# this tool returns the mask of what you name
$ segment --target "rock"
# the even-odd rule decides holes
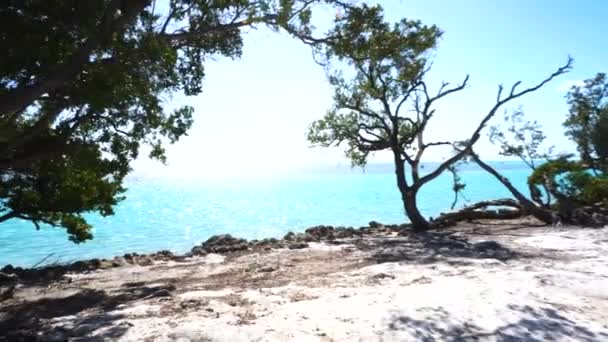
[[[309,246],[308,243],[302,242],[297,242],[289,245],[288,248],[292,250],[299,249],[307,248]]]
[[[317,226],[306,229],[304,233],[309,234],[319,240],[322,239],[331,239],[333,238],[334,228],[330,226],[326,226],[320,225],[322,226]]]
[[[14,284],[6,289],[0,289],[0,302],[6,300],[13,298],[13,297],[16,287]]]
[[[369,227],[374,228],[379,228],[383,226],[382,224],[376,221],[371,221],[368,223]]]
[[[283,239],[288,241],[292,241],[295,240],[295,236],[297,236],[292,232],[291,231],[289,232],[285,235]]]
[[[472,248],[477,251],[493,251],[500,250],[504,249],[500,244],[495,241],[494,241],[488,240],[490,241],[484,241],[476,243],[472,245]]]
[[[174,256],[174,255],[171,251],[167,250],[161,250],[151,255],[154,259],[159,260],[171,260]]]
[[[69,266],[69,269],[73,271],[82,271],[86,269],[88,264],[83,261],[76,261]]]
[[[300,242],[314,242],[319,241],[319,238],[315,237],[314,235],[307,233],[299,233],[297,234],[296,234],[293,240],[293,241]]]
[[[198,255],[203,256],[207,254],[207,252],[203,249],[204,248],[200,246],[196,246],[192,248],[190,252],[192,256],[193,255]]]
[[[270,265],[265,265],[258,269],[258,272],[273,272],[277,270],[277,268]]]
[[[88,261],[87,269],[95,269],[100,267],[101,266],[101,262],[100,260],[95,258]]]
[[[105,260],[101,261],[100,269],[107,269],[115,267],[118,267],[116,266],[114,266],[115,261],[113,260]],[[119,266],[121,265],[117,265]]]
[[[134,264],[135,262],[135,258],[133,254],[129,253],[128,253],[123,256],[123,257],[126,262],[130,264]]]
[[[154,264],[154,260],[150,257],[147,256],[143,256],[137,259],[137,264],[141,266],[149,266]]]
[[[118,267],[122,266],[126,264],[126,260],[122,257],[115,257],[112,261],[112,266],[114,267]]]
[[[171,292],[167,289],[161,289],[157,291],[145,298],[147,299],[151,298],[166,297],[170,297],[172,296]]]
[[[301,234],[301,238],[297,241],[312,242],[318,242],[319,240],[318,238],[313,235],[308,233],[303,233],[305,234]]]
[[[200,245],[203,249],[209,252],[218,253],[223,253],[236,251],[245,250],[249,248],[248,242],[244,239],[237,238],[233,237],[229,234],[222,235],[217,235],[213,236]]]
[[[0,272],[0,283],[4,283],[13,282],[17,280],[18,278],[17,274],[11,273]]]
[[[363,232],[359,230],[357,230],[351,227],[347,227],[349,228],[342,228],[338,230],[336,230],[335,235],[334,233],[335,238],[350,238],[355,236],[359,236],[363,234]]]
[[[8,273],[13,273],[15,272],[15,268],[10,264],[9,264],[0,269],[0,272],[10,274]]]

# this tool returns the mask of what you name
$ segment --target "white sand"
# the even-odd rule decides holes
[[[457,341],[467,340],[500,341],[608,341],[608,229],[563,228],[557,231],[546,228],[513,229],[491,235],[465,235],[474,240],[494,239],[513,251],[525,255],[505,260],[467,256],[451,256],[443,246],[432,259],[399,257],[405,251],[410,252],[413,247],[404,242],[381,246],[382,240],[395,241],[389,237],[377,238],[370,249],[345,244],[338,246],[315,244],[304,250],[284,250],[225,259],[216,255],[193,259],[186,263],[160,263],[147,267],[124,267],[71,276],[73,281],[53,289],[23,288],[15,295],[23,300],[68,296],[87,288],[103,291],[111,297],[125,292],[125,282],[144,282],[150,289],[173,283],[175,287],[170,297],[128,299],[104,308],[99,304],[63,317],[54,317],[45,322],[49,328],[62,327],[73,336],[124,341],[377,341]],[[395,261],[377,263],[378,254]],[[259,271],[269,265],[274,271]],[[81,328],[80,335],[73,333]]]

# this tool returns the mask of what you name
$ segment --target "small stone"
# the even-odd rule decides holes
[[[149,257],[145,256],[143,257],[142,257],[137,260],[137,264],[141,266],[149,266],[154,264],[154,261]]]
[[[167,297],[171,297],[172,295],[170,291],[166,289],[160,289],[149,296],[146,298],[150,298]]]
[[[112,261],[112,266],[114,267],[118,267],[122,266],[126,264],[126,260],[122,257],[115,257]]]
[[[277,270],[277,268],[273,266],[269,265],[265,265],[258,269],[259,272],[273,272]]]
[[[293,250],[297,249],[301,249],[306,248],[309,246],[308,243],[302,242],[295,242],[297,243],[290,244],[288,247],[288,248]]]

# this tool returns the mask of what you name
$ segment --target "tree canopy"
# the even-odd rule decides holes
[[[174,142],[187,133],[192,123],[193,108],[185,106],[172,110],[166,109],[172,94],[178,92],[193,96],[201,92],[206,60],[215,55],[237,58],[241,54],[243,42],[241,28],[261,24],[284,30],[312,47],[327,38],[312,37],[311,6],[324,3],[347,8],[347,4],[330,0],[215,0],[211,1],[195,0],[98,0],[76,1],[6,0],[0,6],[0,66],[0,222],[15,218],[30,220],[38,227],[40,223],[66,227],[72,241],[80,242],[91,238],[90,227],[81,214],[89,211],[111,216],[114,207],[124,196],[123,180],[130,170],[129,163],[138,156],[142,146],[149,146],[150,157],[165,161],[163,144]]]

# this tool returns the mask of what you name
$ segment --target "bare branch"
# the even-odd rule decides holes
[[[497,102],[490,110],[482,120],[471,136],[466,145],[458,152],[450,158],[445,161],[435,170],[421,178],[421,185],[437,177],[450,166],[455,162],[459,160],[472,151],[473,145],[479,140],[481,131],[483,130],[489,121],[496,113],[499,108],[506,103],[523,95],[537,90],[558,76],[568,72],[572,66],[573,59],[569,56],[566,64],[560,67],[552,74],[534,86],[519,92],[515,92],[504,99],[500,99],[503,88],[501,84],[499,87],[497,98]]]
[[[498,86],[498,90],[496,100],[497,103],[500,102],[501,96],[503,89],[503,85],[501,84]]]
[[[424,147],[425,149],[429,147],[436,146],[448,145],[452,145],[452,143],[450,142],[444,141],[442,142],[435,142],[424,144]]]
[[[521,81],[518,81],[514,84],[513,85],[510,92],[510,96],[513,96],[515,91],[516,87],[521,84]]]

